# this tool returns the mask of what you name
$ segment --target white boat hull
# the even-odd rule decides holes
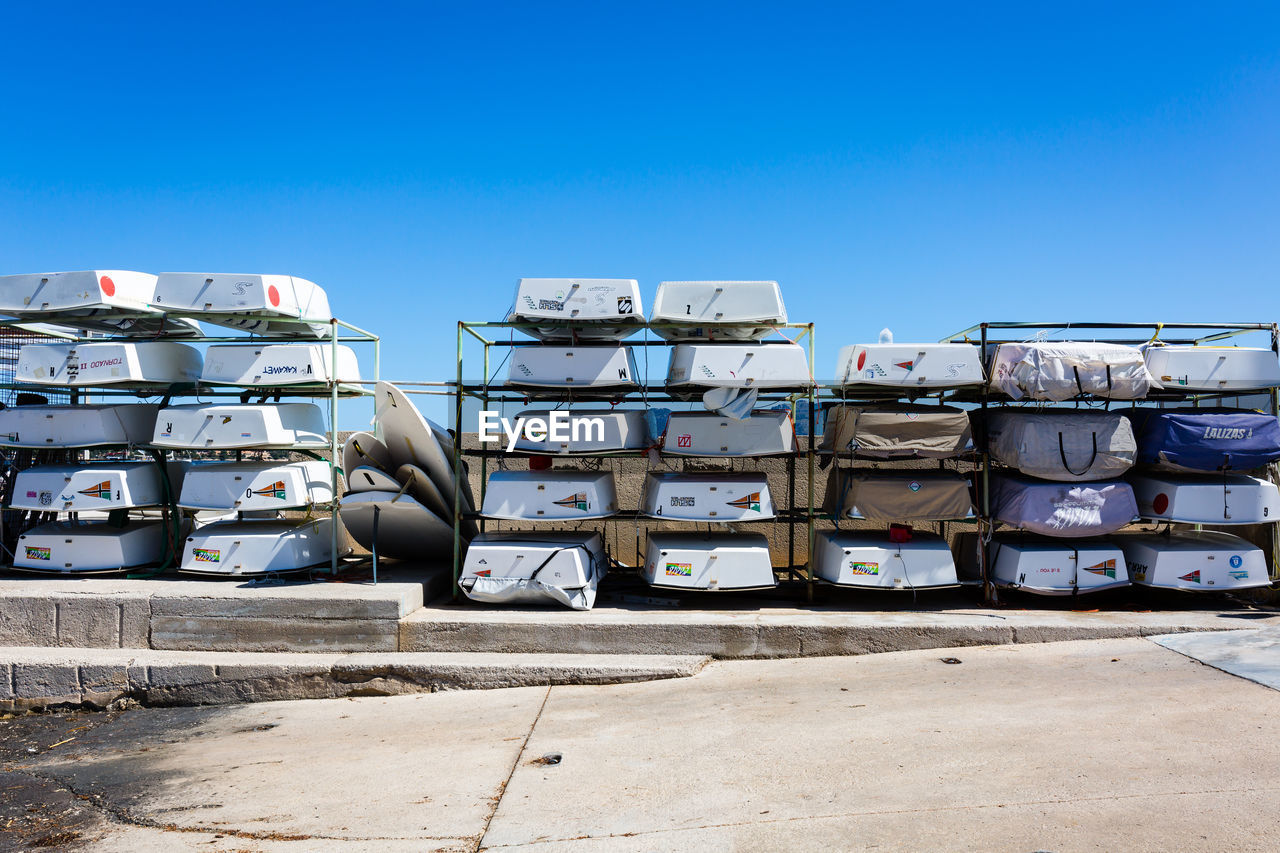
[[[350,435],[344,443],[342,451],[343,472],[350,472],[361,466],[371,466],[389,473],[393,472],[396,467],[392,461],[389,451],[384,443],[369,432],[357,432]]]
[[[17,473],[11,504],[12,508],[42,511],[78,512],[100,510],[104,511],[157,506],[165,504],[165,489],[161,468],[153,462],[128,462],[124,463],[38,465]]]
[[[1161,386],[1167,389],[1183,391],[1251,391],[1280,386],[1280,363],[1275,352],[1269,349],[1211,346],[1170,345],[1149,345],[1143,348],[1147,369]]]
[[[283,463],[245,462],[215,462],[194,465],[187,470],[178,504],[185,508],[204,510],[269,511],[298,508],[330,502],[333,498],[330,467],[327,462],[316,460]]]
[[[641,511],[647,516],[672,520],[734,522],[771,519],[775,515],[766,476],[762,474],[649,473],[646,480]]]
[[[162,273],[156,281],[153,306],[163,310],[196,313],[204,321],[261,335],[297,334],[306,329],[318,336],[328,335],[332,318],[326,292],[313,282],[293,276],[213,273]],[[303,325],[302,320],[318,321]]]
[[[613,472],[561,471],[498,471],[489,476],[482,512],[488,518],[517,520],[556,521],[603,518],[617,514],[618,508]]]
[[[340,500],[340,518],[351,538],[364,549],[373,551],[376,513],[377,552],[378,556],[418,561],[444,559],[451,553],[453,545],[453,527],[410,495],[389,491],[367,491],[348,494]]]
[[[522,432],[515,445],[516,451],[554,455],[592,454],[644,449],[647,445],[647,433],[644,410],[636,409],[621,410],[573,410],[562,412],[569,417],[567,441],[558,434],[554,439],[549,432],[545,439],[536,441],[528,438]],[[549,418],[555,413],[545,410],[528,410],[518,414],[516,418]]]
[[[815,572],[818,577],[834,585],[850,587],[884,589],[926,589],[959,586],[959,581],[951,550],[942,538],[929,533],[913,532],[911,541],[900,543],[891,542],[886,534],[861,532],[820,531],[816,533]]]
[[[970,344],[950,343],[891,343],[887,344],[862,344],[843,347],[838,356],[836,375],[838,384],[900,387],[905,388],[946,388],[982,384],[985,379],[979,347]]]
[[[1115,541],[1123,551],[1135,585],[1198,592],[1209,592],[1260,587],[1271,584],[1264,552],[1245,540],[1230,534],[1213,531],[1199,532],[1180,532],[1167,535],[1156,533],[1128,534],[1116,537]]]
[[[516,346],[512,350],[508,378],[506,384],[510,387],[534,390],[547,389],[611,392],[626,391],[636,387],[637,372],[631,347],[621,346],[533,346]]]
[[[545,340],[618,340],[634,334],[645,321],[639,285],[636,280],[605,279],[524,278],[518,281],[513,306],[507,316],[508,322],[535,323],[546,321],[546,325],[522,329],[527,334]]]
[[[997,536],[990,545],[990,573],[996,585],[1044,595],[1073,595],[1126,586],[1130,583],[1124,552],[1112,542],[1098,540],[1066,542],[1038,539],[1005,538]]]
[[[539,604],[558,603],[577,610],[588,610],[593,606],[598,584],[607,572],[607,560],[600,535],[593,532],[566,532],[556,533],[484,533],[470,543],[459,579],[460,588],[473,600],[504,604]]]
[[[729,388],[794,389],[803,388],[812,381],[805,348],[793,343],[729,344],[709,344],[679,343],[672,348],[666,384],[669,389],[694,388]]]
[[[713,534],[654,531],[649,534],[642,576],[648,584],[661,588],[718,591],[761,589],[773,588],[777,582],[773,570],[766,537],[759,534]]]
[[[164,385],[196,381],[200,376],[202,360],[199,350],[185,344],[163,341],[135,343],[118,342],[22,345],[15,373],[15,381],[41,385],[69,387],[118,385]]]
[[[787,324],[787,315],[778,284],[774,281],[664,281],[659,284],[650,322],[659,325],[654,331],[666,340],[758,340],[771,334],[777,327]]]
[[[709,457],[743,457],[788,454],[794,452],[795,430],[790,413],[786,411],[755,411],[745,420],[737,420],[712,413],[692,412],[674,412],[670,415],[662,442],[662,452],[669,455]]]
[[[105,446],[129,446],[148,443],[152,437],[159,407],[151,404],[123,404],[119,405],[47,405],[17,406],[0,410],[0,445],[29,448],[75,448]]]
[[[1280,492],[1275,484],[1263,479],[1242,474],[1208,475],[1151,473],[1130,475],[1128,479],[1133,488],[1141,516],[1145,519],[1197,524],[1230,525],[1270,523],[1280,518]]]
[[[209,575],[246,576],[294,572],[330,564],[333,555],[332,538],[332,519],[327,516],[300,522],[271,520],[219,521],[199,528],[186,538],[179,570],[184,573]]]
[[[14,562],[15,568],[54,573],[114,572],[158,563],[164,558],[166,532],[164,523],[158,520],[138,521],[134,520],[122,529],[103,521],[56,521],[34,527],[19,537]]]
[[[200,380],[203,384],[245,387],[264,387],[326,385],[333,382],[354,383],[360,380],[356,354],[349,346],[338,346],[336,370],[334,366],[333,346],[325,343],[310,344],[238,345],[216,345],[208,347]]]
[[[149,305],[155,293],[156,276],[141,272],[117,270],[87,270],[78,271],[0,276],[0,313],[23,320],[115,334],[147,336],[190,337],[201,334],[198,325],[190,321],[167,318]]]
[[[186,405],[169,407],[158,413],[151,443],[156,446],[180,449],[234,449],[239,448],[272,449],[323,448],[329,445],[322,411],[317,405],[305,403],[283,403],[251,405]]]

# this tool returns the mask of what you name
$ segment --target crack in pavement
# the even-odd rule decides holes
[[[490,811],[485,820],[483,829],[475,838],[475,847],[472,849],[478,851],[484,849],[484,839],[497,812],[509,784],[520,764],[527,748],[528,744],[548,702],[552,686],[548,686],[543,699],[506,777],[499,786]]]

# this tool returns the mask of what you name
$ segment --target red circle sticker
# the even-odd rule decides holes
[[[1165,513],[1169,505],[1169,499],[1167,495],[1163,493],[1159,493],[1154,499],[1152,504],[1154,512],[1157,514],[1161,514]]]
[[[114,296],[116,288],[112,279],[108,276],[102,276],[100,279],[100,287],[102,292],[107,296]]]
[[[866,351],[864,350],[859,353],[856,365],[856,369],[860,371],[862,370],[865,364],[866,358]]]
[[[268,289],[268,297],[272,306],[279,306],[280,300],[278,289],[272,284]]]

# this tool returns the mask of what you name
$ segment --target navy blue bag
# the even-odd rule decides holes
[[[1174,408],[1170,409],[1136,408],[1125,412],[1132,424],[1138,445],[1138,462],[1175,470],[1211,472],[1253,470],[1280,459],[1280,419],[1246,409]]]

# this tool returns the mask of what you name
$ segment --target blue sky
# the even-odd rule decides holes
[[[296,4],[9,4],[0,22],[0,272],[93,268],[292,273],[324,285],[337,315],[384,336],[383,375],[395,379],[444,379],[452,374],[455,319],[501,319],[518,276],[637,277],[648,301],[662,278],[770,278],[780,280],[792,319],[818,322],[819,375],[830,376],[839,345],[870,340],[887,324],[900,340],[933,339],[984,319],[1276,320],[1280,251],[1280,8],[1273,4],[844,4]]]

